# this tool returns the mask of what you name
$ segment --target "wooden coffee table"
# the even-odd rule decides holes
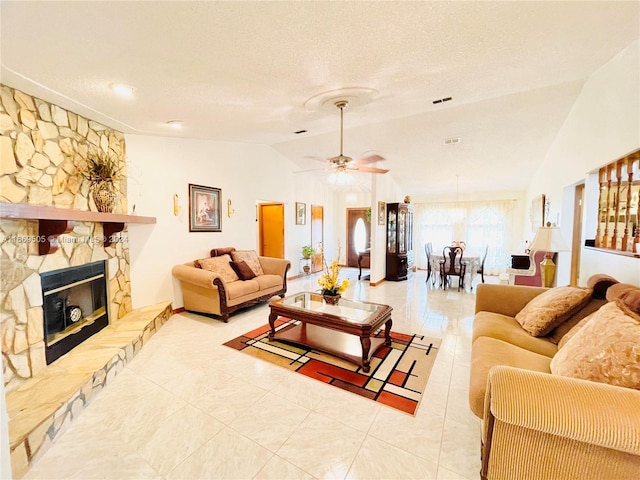
[[[391,316],[392,308],[388,305],[357,301],[341,298],[336,306],[325,304],[320,294],[309,292],[303,292],[283,298],[271,301],[269,320],[270,327],[269,340],[277,340],[295,343],[320,350],[350,361],[363,367],[364,372],[370,372],[370,359],[381,345],[391,345],[390,331],[392,324]],[[300,324],[282,331],[276,331],[275,321],[280,316],[298,320]],[[384,338],[371,338],[383,325],[385,326]]]

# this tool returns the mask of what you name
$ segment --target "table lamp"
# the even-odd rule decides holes
[[[552,259],[554,252],[568,251],[569,249],[564,241],[559,227],[551,227],[551,223],[547,221],[547,226],[539,228],[529,248],[533,252],[538,251],[542,251],[546,252],[544,258],[540,264],[541,278],[543,286],[548,288],[552,286],[555,274],[555,265]]]

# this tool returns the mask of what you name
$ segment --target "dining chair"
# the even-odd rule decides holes
[[[435,275],[432,271],[431,258],[432,253],[433,249],[431,242],[429,242],[425,244],[425,250],[427,262],[427,273],[426,282],[428,283],[430,278],[432,278],[432,283],[433,284],[435,284]],[[433,273],[433,278],[432,276],[432,272]]]
[[[463,249],[460,247],[455,247],[445,246],[443,250],[443,260],[440,261],[440,269],[441,283],[444,289],[446,289],[448,285],[450,276],[458,276],[459,280],[458,285],[458,291],[464,287],[464,278],[466,271],[466,264],[463,260]]]
[[[484,254],[483,254],[480,265],[477,271],[481,276],[481,279],[482,283],[485,283],[484,276],[484,268],[486,259],[488,252],[488,244],[485,248]]]

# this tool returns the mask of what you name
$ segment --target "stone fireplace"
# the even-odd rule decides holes
[[[100,262],[106,264],[105,275],[107,300],[105,308],[111,321],[122,317],[132,310],[129,270],[129,248],[126,228],[117,234],[117,240],[106,246],[102,239],[105,233],[102,221],[70,221],[66,232],[56,237],[60,248],[45,255],[40,255],[39,246],[43,238],[38,219],[0,218],[0,266],[2,273],[0,284],[0,334],[5,390],[11,392],[46,368],[48,353],[44,324],[45,298],[42,291],[42,279],[55,271]],[[81,174],[89,148],[97,148],[113,153],[125,165],[125,142],[123,134],[91,120],[4,85],[0,85],[0,201],[6,204],[22,204],[80,211],[96,211],[87,180]],[[126,176],[119,187],[120,194],[115,213],[127,213]]]

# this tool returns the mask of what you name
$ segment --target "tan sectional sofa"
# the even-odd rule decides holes
[[[283,298],[287,290],[287,272],[290,267],[290,261],[283,259],[259,256],[253,251],[239,251],[231,247],[210,250],[211,257],[174,266],[172,273],[180,282],[185,310],[220,317],[226,323],[231,313],[242,308],[266,301],[277,295]],[[255,276],[244,280],[239,277],[229,264],[235,261],[245,261],[245,271],[248,264]]]
[[[529,302],[549,289],[536,287],[480,284],[476,293],[476,310],[473,327],[469,401],[472,412],[483,420],[481,444],[482,465],[481,479],[640,479],[640,390],[616,385],[617,379],[608,379],[614,385],[556,374],[555,370],[571,373],[588,369],[594,365],[572,365],[562,371],[561,356],[566,365],[581,359],[580,343],[595,329],[595,318],[601,323],[604,310],[618,309],[618,304],[590,296],[558,326],[544,335],[534,336],[526,330],[516,318]],[[620,376],[630,375],[632,381],[640,381],[639,316],[625,309],[629,315],[622,318],[633,331],[624,335],[632,344],[624,346],[627,365],[632,364]],[[608,340],[606,331],[586,343],[598,344]],[[605,297],[601,287],[599,296]],[[567,359],[567,351],[573,358]]]

